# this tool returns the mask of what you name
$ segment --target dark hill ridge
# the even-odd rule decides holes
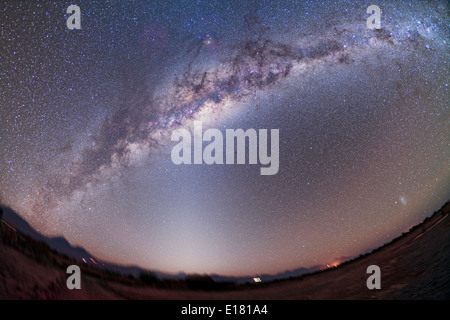
[[[75,247],[70,244],[64,237],[47,237],[39,233],[33,228],[21,217],[11,209],[6,207],[0,206],[3,210],[3,220],[16,229],[25,234],[38,241],[41,241],[49,245],[51,248],[80,262],[82,262],[82,258],[87,259],[94,256],[81,247]]]

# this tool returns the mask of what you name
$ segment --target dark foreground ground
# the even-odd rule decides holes
[[[231,300],[252,299],[438,299],[450,299],[450,224],[449,213],[450,205],[448,202],[444,207],[411,231],[372,253],[336,267],[298,278],[272,283],[238,287],[234,286],[215,290],[190,289],[184,281],[147,285],[136,279],[82,266],[82,290],[69,290],[66,286],[66,267],[75,263],[66,257],[59,255],[44,244],[35,241],[0,222],[0,299],[186,299],[190,300],[203,299]],[[366,270],[369,265],[378,265],[381,270],[381,290],[368,290],[366,284],[367,277]]]

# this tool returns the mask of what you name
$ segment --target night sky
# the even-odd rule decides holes
[[[63,235],[72,245],[82,246],[101,260],[168,272],[213,273],[236,276],[269,273],[342,261],[388,242],[438,209],[450,197],[449,142],[449,5],[447,1],[177,1],[10,1],[0,1],[0,202],[14,209],[41,233],[50,236]],[[274,175],[260,175],[260,165],[175,165],[171,159],[171,132],[184,127],[192,132],[194,119],[203,121],[203,129],[280,129],[279,172]],[[381,30],[368,29],[366,8],[373,3],[382,8]],[[68,30],[66,8],[73,3],[81,8],[81,30]]]

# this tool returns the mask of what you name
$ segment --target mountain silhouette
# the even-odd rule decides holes
[[[80,262],[83,262],[83,258],[87,261],[94,256],[88,252],[83,248],[71,245],[64,237],[47,237],[43,235],[38,232],[28,224],[28,222],[21,217],[11,209],[7,207],[0,206],[3,210],[3,220],[11,226],[24,234],[29,236],[37,241],[41,241],[49,245],[53,249],[61,254],[66,255]],[[96,258],[93,259],[97,260]]]

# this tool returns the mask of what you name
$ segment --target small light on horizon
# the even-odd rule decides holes
[[[334,262],[330,264],[325,265],[329,268],[335,268],[339,266],[339,262]]]

